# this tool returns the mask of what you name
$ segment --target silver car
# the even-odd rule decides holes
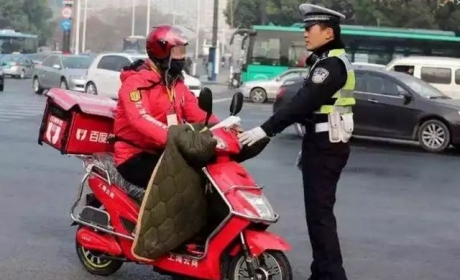
[[[23,79],[32,75],[34,68],[34,64],[32,60],[23,55],[19,54],[12,54],[10,55],[6,55],[1,58],[2,66],[5,75],[17,78]]]
[[[257,80],[244,83],[240,88],[242,93],[245,98],[249,98],[252,102],[257,103],[263,103],[271,99],[275,99],[278,91],[281,86],[286,80],[300,77],[305,76],[308,72],[308,68],[294,68],[288,70],[273,78],[269,80]]]
[[[65,55],[57,54],[59,55],[51,55],[45,59],[41,65],[36,66],[33,76],[33,89],[36,94],[42,94],[44,90],[56,87],[75,91],[84,92],[87,76],[87,71],[93,60],[93,58],[89,56]]]

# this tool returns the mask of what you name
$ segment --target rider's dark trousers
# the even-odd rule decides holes
[[[142,188],[146,188],[149,182],[156,165],[161,157],[161,154],[157,155],[158,154],[144,153],[140,153],[130,158],[121,164],[117,166],[117,170],[124,179],[130,183]]]
[[[312,129],[307,127],[307,133],[304,137],[302,148],[302,169],[305,205],[306,211],[307,225],[313,252],[313,261],[311,265],[312,280],[345,280],[347,279],[343,264],[340,246],[337,234],[337,228],[336,221],[333,210],[336,199],[336,193],[337,183],[340,177],[342,170],[345,166],[348,160],[350,152],[350,148],[348,143],[331,143],[327,132],[315,133]]]

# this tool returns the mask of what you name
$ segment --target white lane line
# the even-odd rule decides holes
[[[230,98],[220,98],[213,100],[213,103],[221,103],[232,100],[232,98],[228,97]]]
[[[13,114],[11,113],[28,114],[42,114],[44,111],[44,109],[39,110],[35,110],[19,109],[8,109],[2,110],[2,108],[0,108],[0,116],[4,115]]]

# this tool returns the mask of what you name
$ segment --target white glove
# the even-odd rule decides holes
[[[242,145],[246,145],[251,146],[255,143],[267,136],[267,135],[261,127],[257,127],[239,134],[239,140]]]

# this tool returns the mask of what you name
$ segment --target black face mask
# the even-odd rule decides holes
[[[175,76],[180,75],[185,66],[185,59],[172,59],[170,63],[169,72],[168,70],[169,74]]]

